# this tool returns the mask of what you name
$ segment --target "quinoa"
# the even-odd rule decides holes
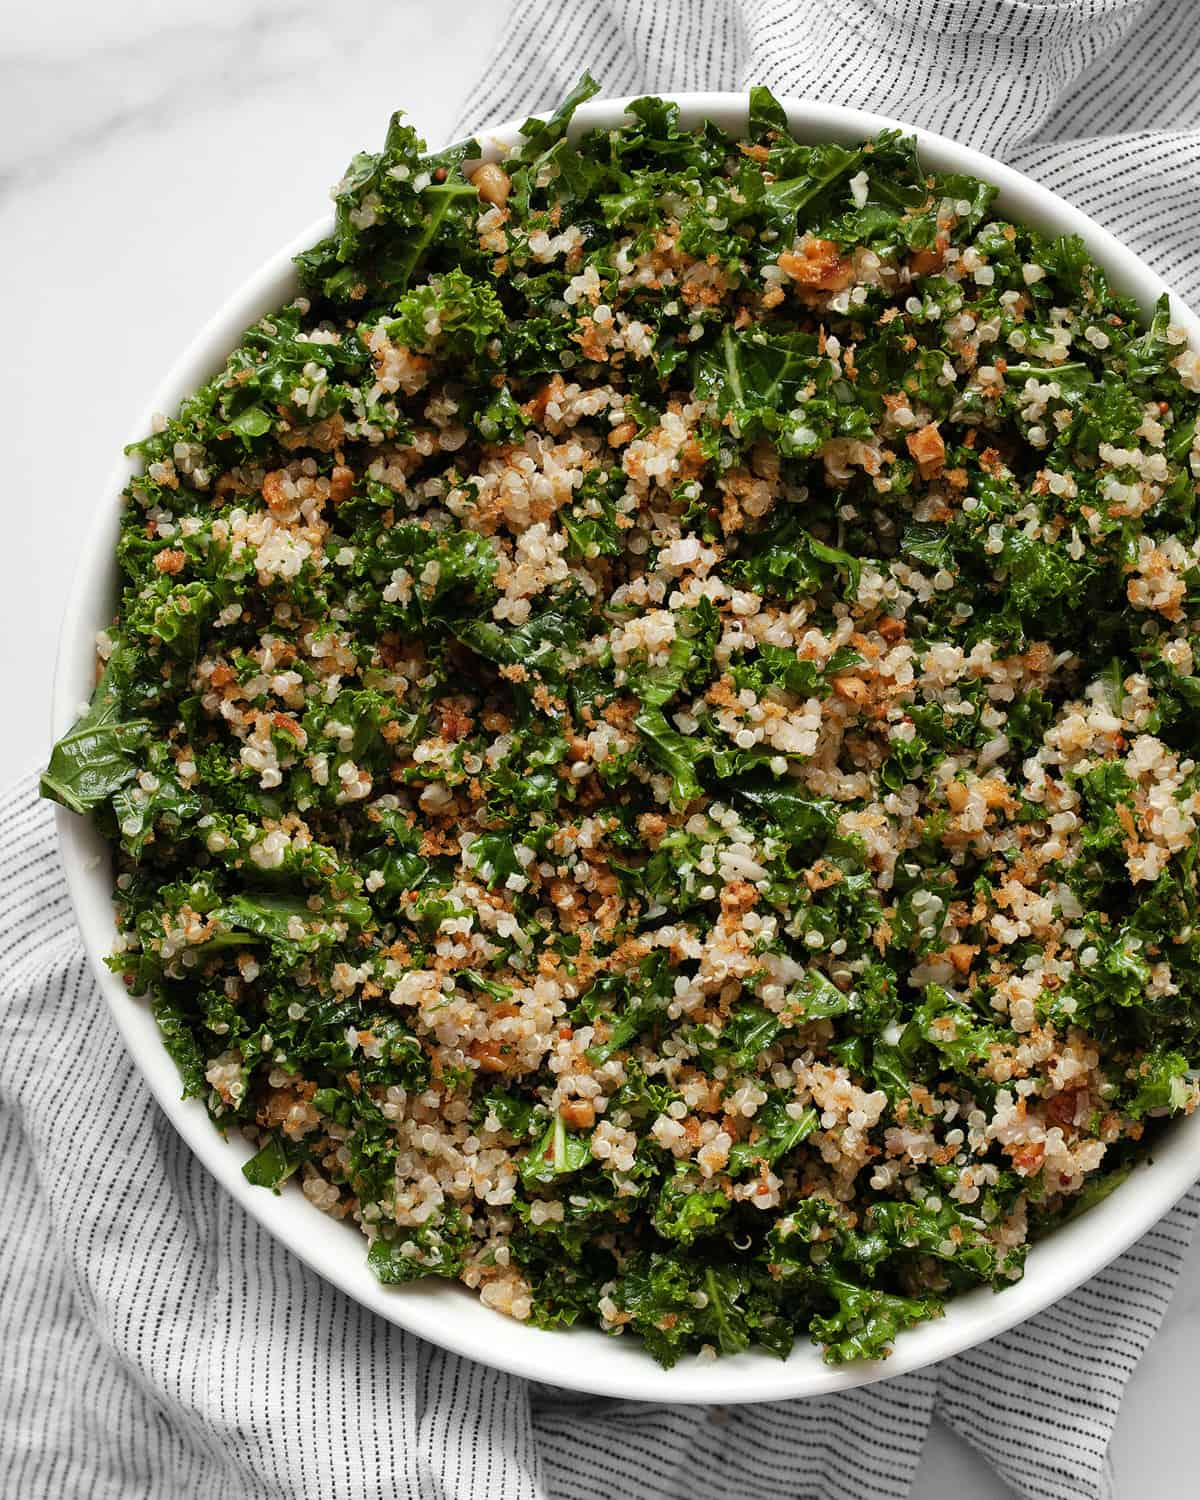
[[[857,146],[797,144],[769,93],[752,90],[747,137],[679,128],[673,104],[639,100],[621,130],[566,134],[588,80],[504,160],[480,166],[470,144],[432,156],[397,116],[381,154],[357,156],[337,189],[335,234],[297,258],[302,294],[252,327],[222,369],[137,447],[144,463],[123,497],[120,609],[97,643],[102,673],[91,708],[52,754],[42,792],[95,819],[116,850],[116,973],[151,1004],[186,1091],[254,1143],[249,1180],[277,1190],[293,1175],[313,1207],[360,1225],[379,1279],[458,1278],[495,1311],[548,1328],[582,1322],[638,1337],[661,1362],[815,1339],[831,1361],[877,1357],[962,1288],[1018,1280],[1030,1241],[1116,1187],[1166,1116],[1195,1108],[1200,957],[1197,905],[1200,363],[1164,304],[1143,320],[1072,237],[1052,240],[995,214],[988,184],[924,170],[909,139],[891,132]]]

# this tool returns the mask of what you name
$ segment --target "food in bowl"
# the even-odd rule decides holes
[[[380,156],[358,156],[338,189],[335,234],[298,258],[304,295],[253,326],[220,372],[139,446],[145,469],[127,487],[118,555],[124,586],[92,707],[53,751],[42,790],[99,823],[116,848],[116,972],[151,1003],[186,1090],[258,1145],[246,1175],[271,1189],[294,1177],[317,1208],[360,1224],[381,1281],[457,1277],[497,1310],[550,1328],[581,1321],[638,1336],[660,1361],[815,1338],[833,1361],[876,1357],[963,1287],[1018,1279],[1028,1242],[1118,1185],[1162,1116],[1195,1107],[1197,619],[1200,360],[1161,307],[1145,328],[1077,241],[998,220],[985,182],[922,169],[912,141],[892,131],[855,147],[797,144],[771,95],[754,89],[746,137],[679,128],[673,104],[639,100],[620,129],[566,134],[586,83],[502,162],[477,163],[469,145],[433,156],[397,121]]]

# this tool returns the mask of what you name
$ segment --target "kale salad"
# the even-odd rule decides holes
[[[891,131],[854,145],[796,142],[770,93],[752,89],[745,136],[681,125],[674,104],[646,97],[619,128],[567,132],[589,78],[503,160],[481,164],[473,142],[434,155],[397,116],[381,153],[357,155],[337,188],[334,232],[297,258],[301,294],[250,328],[217,375],[155,424],[122,502],[119,611],[97,642],[102,670],[90,709],[52,751],[42,793],[94,819],[115,848],[116,974],[152,1007],[186,1090],[257,1147],[245,1175],[358,1225],[379,1279],[456,1278],[496,1311],[552,1329],[578,1323],[637,1338],[661,1362],[815,1340],[831,1362],[874,1358],[963,1289],[1018,1280],[1029,1243],[1119,1185],[1163,1118],[1195,1107],[1200,1056],[1200,922],[1197,918],[1200,706],[1200,359],[1163,305],[1141,318],[1074,237],[1048,238],[997,213],[988,183],[924,168],[911,139]]]

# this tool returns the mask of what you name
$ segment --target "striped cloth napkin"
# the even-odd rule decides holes
[[[935,1411],[1023,1496],[1075,1500],[1110,1494],[1105,1455],[1125,1383],[1162,1319],[1200,1211],[1195,1191],[1124,1257],[1072,1296],[1008,1335],[928,1371],[816,1401],[709,1410],[589,1399],[533,1386],[442,1352],[363,1311],[289,1255],[215,1185],[158,1110],[126,1055],[88,970],[71,915],[49,812],[28,780],[0,801],[0,1224],[0,1490],[23,1500],[115,1500],[176,1495],[202,1500],[402,1496],[409,1500],[685,1500],[702,1474],[708,1500],[886,1500],[907,1495]],[[770,85],[777,93],[849,103],[916,122],[1005,157],[1091,211],[1193,299],[1200,296],[1200,204],[1193,187],[1200,160],[1200,73],[1194,69],[1192,0],[518,0],[502,29],[497,57],[466,102],[462,131],[553,103],[587,65],[610,94]]]

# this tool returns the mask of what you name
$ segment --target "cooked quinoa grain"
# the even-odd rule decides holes
[[[104,670],[90,711],[52,753],[43,792],[97,820],[117,850],[115,969],[153,1008],[187,1090],[257,1145],[246,1175],[274,1189],[293,1175],[314,1207],[360,1224],[379,1278],[457,1277],[497,1311],[547,1327],[580,1321],[639,1337],[660,1361],[815,1338],[832,1361],[876,1356],[960,1289],[1018,1279],[1030,1240],[1119,1184],[1160,1117],[1195,1107],[1200,957],[1197,911],[1200,360],[1162,305],[1146,326],[1074,238],[1052,240],[995,216],[987,184],[921,168],[912,141],[891,133],[856,147],[798,145],[771,95],[753,90],[747,139],[678,127],[673,105],[643,99],[621,129],[565,138],[586,83],[503,162],[474,167],[467,147],[432,156],[397,119],[379,156],[357,156],[336,191],[336,232],[298,259],[303,294],[250,329],[223,369],[138,447],[145,465],[124,496],[119,614],[98,645]]]

